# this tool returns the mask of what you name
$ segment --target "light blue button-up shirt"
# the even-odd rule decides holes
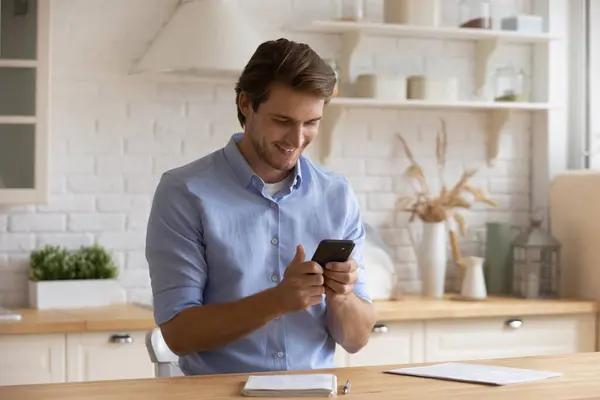
[[[235,145],[243,134],[236,133],[224,148],[183,166],[164,172],[155,193],[147,229],[146,255],[148,260],[153,296],[155,321],[160,326],[187,307],[232,302],[278,285],[288,264],[292,261],[298,244],[303,244],[309,260],[321,239],[352,239],[357,243],[353,255],[359,265],[359,280],[354,289],[356,295],[370,302],[371,298],[366,288],[362,251],[365,234],[356,197],[347,180],[339,175],[319,168],[302,155],[295,169],[295,179],[272,198],[260,177],[255,174]],[[186,375],[309,369],[334,367],[333,360],[335,342],[327,329],[325,297],[321,303],[306,310],[287,314],[270,322],[246,336],[218,349],[191,353],[180,358],[180,367]]]

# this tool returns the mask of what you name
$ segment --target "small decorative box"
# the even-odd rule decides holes
[[[543,33],[543,21],[542,17],[538,16],[528,15],[518,15],[520,16],[507,17],[502,19],[501,27],[503,31],[504,30],[516,31],[526,33]]]

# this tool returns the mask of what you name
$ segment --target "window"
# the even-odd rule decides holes
[[[570,90],[570,123],[570,146],[569,163],[571,169],[589,169],[600,170],[600,2],[596,0],[576,0],[570,2],[571,9],[569,38]]]
[[[588,96],[589,100],[588,107],[589,117],[589,128],[588,132],[590,136],[592,155],[590,162],[590,167],[596,169],[600,169],[600,3],[596,0],[587,0],[588,12],[588,27],[587,32],[589,41],[588,45],[589,63],[588,61],[589,81],[589,92]]]

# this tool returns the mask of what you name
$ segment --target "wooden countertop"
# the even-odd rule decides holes
[[[22,319],[18,321],[0,321],[0,334],[37,334],[79,332],[110,331],[147,330],[155,327],[152,310],[129,304],[104,307],[95,307],[74,309],[54,310],[18,309],[12,310],[22,315]]]
[[[408,365],[342,368],[318,371],[314,370],[308,373],[324,372],[337,374],[339,385],[351,379],[351,392],[346,395],[339,395],[340,398],[355,399],[418,399],[422,400],[448,398],[467,399],[554,399],[597,399],[600,392],[600,380],[597,375],[600,362],[600,353],[580,353],[566,355],[471,361],[473,363],[562,372],[563,376],[533,382],[503,386],[490,386],[387,374],[382,371]],[[0,387],[0,398],[16,400],[73,400],[77,399],[96,400],[104,399],[155,400],[180,398],[221,400],[242,398],[240,393],[248,374],[216,375],[73,383],[67,383]],[[307,373],[305,370],[285,373]]]
[[[533,315],[553,315],[587,313],[599,312],[599,303],[591,301],[555,300],[530,300],[511,298],[489,298],[483,301],[473,302],[452,300],[452,295],[440,300],[425,298],[418,296],[406,296],[396,301],[376,301],[375,304],[379,322],[465,318],[522,316]],[[105,307],[57,310],[16,309],[23,317],[21,321],[0,321],[0,334],[31,334],[106,331],[151,330],[155,325],[151,309],[129,304]]]
[[[449,295],[442,299],[425,298],[420,296],[407,295],[396,301],[376,302],[378,320],[387,322],[461,318],[500,317],[536,315],[553,315],[587,313],[594,313],[600,311],[600,303],[594,301],[576,300],[531,300],[516,298],[490,297],[481,301],[472,301],[456,300],[456,295]]]

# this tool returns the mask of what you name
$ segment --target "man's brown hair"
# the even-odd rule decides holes
[[[314,94],[324,99],[327,104],[332,95],[336,82],[336,75],[332,68],[313,50],[307,44],[294,42],[284,38],[263,42],[257,49],[245,67],[236,85],[236,106],[242,91],[247,94],[254,110],[258,110],[259,105],[267,100],[271,84],[280,83],[288,86],[296,90]],[[237,113],[242,128],[245,124],[245,118],[238,106]]]

